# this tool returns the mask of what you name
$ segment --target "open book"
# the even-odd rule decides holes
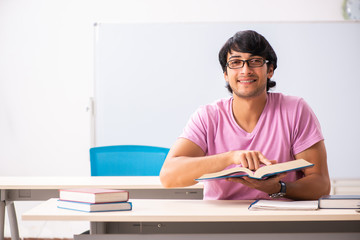
[[[276,175],[280,173],[292,171],[301,169],[315,165],[303,159],[299,159],[297,160],[269,165],[261,167],[255,171],[250,170],[244,167],[236,167],[228,169],[223,170],[218,172],[206,174],[203,175],[199,178],[195,181],[220,179],[224,178],[241,177],[247,176],[256,179],[261,179]]]

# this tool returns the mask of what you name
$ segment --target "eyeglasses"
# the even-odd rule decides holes
[[[236,59],[228,61],[226,65],[228,67],[231,69],[238,69],[244,67],[245,63],[246,62],[250,68],[253,68],[262,67],[264,64],[269,62],[269,60],[267,60],[260,58],[254,58],[252,59],[244,60]]]

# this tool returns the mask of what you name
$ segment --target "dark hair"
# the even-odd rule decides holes
[[[275,52],[267,40],[260,34],[254,31],[250,30],[240,31],[236,33],[233,37],[229,38],[219,52],[219,59],[223,72],[227,72],[227,65],[226,67],[228,53],[230,53],[233,51],[248,53],[262,57],[269,61],[267,64],[268,66],[273,65],[274,71],[277,67],[277,57]],[[276,82],[271,80],[268,77],[267,82],[267,92],[271,88],[276,86]],[[232,89],[227,82],[226,88],[232,93]]]

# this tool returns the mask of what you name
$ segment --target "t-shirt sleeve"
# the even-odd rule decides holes
[[[194,112],[183,130],[182,134],[178,137],[183,138],[185,138],[193,142],[197,145],[206,153],[207,151],[207,141],[208,123],[206,119],[207,119],[208,114],[206,110],[206,107],[200,107],[195,113]]]
[[[292,147],[293,154],[295,155],[307,149],[316,143],[324,139],[321,129],[320,124],[316,116],[308,104],[301,98],[296,109],[295,116],[293,132]]]

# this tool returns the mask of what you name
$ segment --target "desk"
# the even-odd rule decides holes
[[[69,188],[97,188],[124,189],[129,191],[132,199],[140,198],[165,199],[202,199],[202,185],[198,184],[187,188],[164,189],[158,177],[149,177],[144,177],[0,177],[0,240],[4,239],[5,206],[8,212],[11,233],[12,239],[19,240],[19,234],[15,209],[13,201],[32,201],[47,200],[50,198],[58,198],[58,189]]]
[[[51,199],[21,215],[23,220],[88,221],[92,223],[91,234],[75,235],[75,239],[129,239],[163,239],[162,236],[168,236],[173,233],[172,239],[180,239],[180,235],[190,240],[205,235],[214,234],[220,239],[231,239],[242,236],[238,234],[251,234],[260,238],[288,239],[295,234],[303,239],[310,236],[320,239],[360,239],[360,214],[353,210],[322,209],[314,211],[251,211],[247,209],[251,201],[237,200],[164,200],[130,199],[133,203],[133,210],[122,212],[108,212],[88,213],[56,208],[56,199]],[[221,237],[215,234],[223,234]]]

